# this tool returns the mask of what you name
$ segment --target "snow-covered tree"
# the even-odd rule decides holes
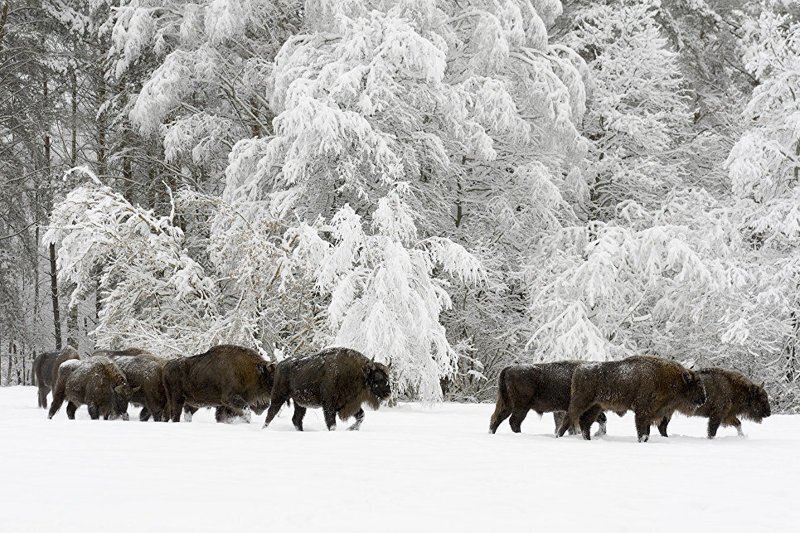
[[[140,135],[157,137],[163,144],[164,162],[173,185],[187,184],[213,194],[219,191],[219,178],[232,145],[241,138],[270,132],[272,115],[266,100],[266,87],[275,53],[286,38],[296,30],[301,3],[297,1],[252,0],[187,2],[167,0],[130,0],[115,11],[109,56],[111,63],[107,75],[112,80],[122,81],[144,69],[146,74],[136,94],[120,108],[120,120],[130,122]]]
[[[96,287],[86,284],[99,275],[99,294],[102,301],[99,323],[94,333],[98,347],[115,347],[140,346],[162,355],[190,355],[219,342],[249,342],[252,333],[236,324],[232,324],[220,315],[218,290],[214,280],[185,252],[183,231],[174,225],[173,216],[157,216],[153,212],[131,204],[120,194],[98,183],[77,187],[55,206],[51,218],[51,225],[42,240],[58,244],[59,280],[76,286],[71,304]]]
[[[574,30],[564,40],[586,58],[591,70],[592,90],[588,111],[584,118],[583,132],[592,142],[592,175],[590,179],[595,215],[602,219],[612,216],[617,203],[632,199],[648,208],[654,208],[672,188],[681,183],[682,163],[677,150],[689,133],[690,117],[686,87],[680,68],[678,55],[670,46],[656,19],[659,13],[659,2],[624,2],[596,3],[577,12]]]

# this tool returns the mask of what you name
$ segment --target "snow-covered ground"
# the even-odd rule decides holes
[[[705,420],[676,416],[670,427],[674,435],[667,440],[655,434],[647,444],[636,443],[632,417],[609,416],[609,436],[587,443],[574,436],[554,440],[552,416],[528,415],[521,435],[511,434],[506,422],[495,436],[486,432],[493,405],[444,404],[428,407],[412,403],[368,413],[361,432],[327,432],[319,410],[307,412],[304,434],[294,431],[286,408],[268,430],[262,430],[263,414],[251,424],[215,424],[211,410],[199,411],[190,424],[89,421],[85,406],[78,410],[78,420],[69,422],[63,408],[52,421],[36,405],[35,387],[0,388],[0,532],[24,531],[101,532],[198,531],[554,531],[723,531],[794,531],[800,521],[800,416],[773,416],[760,425],[744,422],[745,438],[738,438],[733,428],[722,428],[716,441],[704,440]]]

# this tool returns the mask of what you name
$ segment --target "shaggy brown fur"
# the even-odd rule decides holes
[[[558,431],[564,414],[569,407],[571,392],[571,382],[574,371],[581,363],[576,361],[562,361],[558,362],[529,365],[517,365],[504,368],[499,375],[496,408],[490,420],[490,433],[494,434],[502,422],[510,416],[509,424],[513,432],[520,433],[521,424],[531,409],[541,416],[544,412],[554,412],[555,430]],[[605,435],[606,417],[602,411],[596,418],[599,425],[598,435]]]
[[[690,416],[697,416],[709,418],[708,423],[707,435],[709,439],[714,438],[720,425],[736,427],[739,436],[743,435],[741,427],[740,417],[759,423],[771,414],[768,396],[763,387],[755,384],[743,375],[737,372],[720,368],[708,368],[697,371],[698,376],[702,379],[707,395],[707,401],[699,408],[689,403],[683,403],[677,406],[677,411]],[[666,415],[659,424],[658,429],[662,436],[667,436],[667,427],[672,415]]]
[[[307,408],[322,407],[326,424],[329,430],[336,429],[336,416],[343,420],[354,416],[356,420],[349,430],[358,430],[364,418],[362,404],[366,403],[377,410],[381,402],[390,396],[389,369],[383,364],[374,362],[355,350],[344,348],[331,348],[306,357],[286,359],[277,365],[271,401],[264,426],[267,427],[280,410],[281,406],[290,399],[294,402],[293,424],[298,431],[304,430],[302,422]]]
[[[170,416],[174,422],[180,421],[180,414],[186,404],[196,407],[225,407],[242,410],[250,408],[263,410],[269,402],[273,381],[275,365],[265,360],[255,350],[233,345],[219,345],[200,355],[170,360],[164,366],[163,382],[166,393]]]
[[[165,415],[167,407],[167,401],[163,381],[163,372],[167,359],[145,352],[137,355],[116,356],[112,359],[124,374],[130,386],[139,389],[130,399],[131,403],[143,406],[140,415],[140,421],[147,421],[152,414],[154,421],[169,420]]]
[[[607,410],[613,411],[621,416],[628,410],[634,411],[636,428],[639,442],[648,441],[651,424],[672,413],[678,405],[685,403],[701,405],[706,401],[706,395],[702,382],[696,373],[673,361],[650,356],[633,356],[620,361],[587,364],[577,367],[572,378],[570,403],[567,416],[559,429],[558,436],[562,436],[573,423],[578,422],[585,439],[590,440],[589,427],[600,411]]]
[[[105,419],[120,417],[127,420],[127,403],[133,391],[129,386],[124,375],[109,358],[97,356],[78,361],[67,361],[60,366],[53,394],[53,402],[49,411],[49,418],[53,417],[59,410],[64,400],[68,400],[67,413],[68,418],[74,419],[76,409],[81,405],[87,405],[91,419],[97,419],[102,415]]]
[[[38,406],[45,409],[47,408],[47,396],[56,382],[58,371],[60,364],[67,360],[79,360],[80,357],[77,351],[71,346],[67,346],[60,351],[40,353],[35,359],[33,365],[33,371],[38,387]]]

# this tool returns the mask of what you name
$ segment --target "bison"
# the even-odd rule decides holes
[[[689,416],[699,416],[708,418],[707,436],[710,440],[714,438],[720,425],[735,427],[739,436],[743,436],[739,417],[747,419],[760,423],[762,419],[771,416],[769,400],[766,392],[763,387],[755,384],[743,375],[737,372],[720,368],[705,368],[697,371],[697,375],[701,378],[707,394],[707,401],[701,406],[696,406],[690,403],[683,403],[677,406],[676,410]],[[667,428],[672,414],[663,417],[658,426],[658,430],[662,436],[667,437]]]
[[[113,360],[125,376],[130,386],[139,390],[131,396],[130,401],[143,407],[140,413],[140,421],[148,421],[151,415],[155,421],[167,420],[166,412],[167,408],[167,400],[163,380],[164,367],[168,360],[145,352],[135,355],[114,356]]]
[[[59,367],[64,361],[81,359],[78,353],[72,346],[67,346],[59,351],[40,353],[35,359],[33,365],[33,370],[38,387],[38,406],[45,409],[47,408],[47,395],[53,388],[56,382]]]
[[[568,411],[558,431],[558,437],[563,436],[569,427],[577,422],[585,439],[590,440],[589,427],[602,410],[611,410],[621,416],[628,410],[634,411],[638,440],[644,442],[648,441],[651,424],[672,413],[678,405],[689,403],[700,407],[706,400],[706,393],[701,380],[696,373],[675,362],[651,356],[633,356],[623,360],[581,365],[574,370],[571,387],[571,398]]]
[[[366,357],[357,351],[345,348],[329,348],[318,353],[304,357],[287,359],[277,364],[270,406],[264,424],[265,429],[277,414],[283,404],[291,399],[294,404],[293,424],[298,431],[303,431],[303,419],[307,409],[321,407],[328,430],[336,430],[336,415],[342,420],[355,416],[355,421],[349,430],[359,430],[365,416],[362,406],[365,402],[376,410],[381,402],[390,396],[389,368]]]
[[[49,418],[53,417],[59,410],[64,400],[68,400],[67,415],[69,419],[75,419],[75,412],[79,406],[85,404],[92,419],[97,419],[102,415],[105,419],[121,417],[127,421],[127,406],[130,396],[139,391],[130,388],[123,373],[108,357],[94,356],[80,361],[69,360],[61,364],[53,393],[53,402],[49,411]]]
[[[562,361],[542,364],[509,366],[503,369],[499,375],[496,408],[490,420],[490,433],[494,434],[501,423],[510,416],[509,424],[515,433],[520,433],[522,423],[530,410],[536,411],[540,416],[546,412],[554,412],[555,432],[559,429],[564,413],[569,408],[572,374],[581,363],[576,361]],[[601,411],[596,418],[599,425],[598,435],[605,434],[607,416]]]
[[[259,413],[263,411],[269,403],[275,368],[275,364],[264,360],[255,350],[233,345],[219,345],[202,354],[170,360],[164,365],[163,380],[170,417],[175,422],[179,422],[181,412],[186,404],[195,408],[204,407],[225,407],[235,410],[251,409]]]

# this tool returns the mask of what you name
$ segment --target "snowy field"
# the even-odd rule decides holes
[[[268,430],[262,430],[263,414],[251,424],[215,424],[212,410],[199,411],[191,424],[89,421],[85,407],[79,408],[77,421],[68,421],[63,408],[52,421],[36,405],[35,387],[0,388],[0,531],[120,532],[181,531],[521,531],[795,531],[800,518],[800,416],[773,416],[760,425],[744,422],[745,438],[738,438],[733,428],[723,428],[715,441],[704,440],[705,420],[675,417],[670,427],[674,436],[666,440],[655,433],[649,443],[637,444],[632,417],[609,416],[608,437],[586,443],[576,437],[552,438],[552,416],[528,415],[521,435],[512,434],[505,422],[496,436],[486,432],[493,405],[444,404],[432,407],[410,404],[368,413],[361,432],[325,432],[321,410],[308,410],[305,433],[294,432],[286,408]]]

